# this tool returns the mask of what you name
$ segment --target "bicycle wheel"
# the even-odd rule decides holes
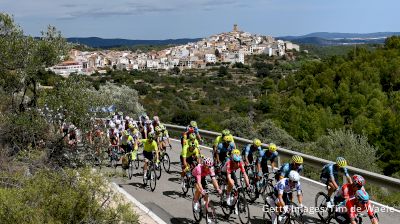
[[[131,179],[133,175],[133,171],[134,167],[133,162],[135,161],[130,160],[129,163],[128,174],[128,178]]]
[[[249,202],[252,203],[257,199],[259,195],[256,184],[257,184],[254,179],[252,180],[250,180],[250,185],[252,186],[250,190],[251,191],[247,191],[246,189],[246,194],[247,194],[249,198]]]
[[[170,158],[168,154],[166,153],[165,153],[162,159],[163,166],[164,170],[168,173],[170,172]]]
[[[187,176],[185,175],[183,178],[183,184],[181,186],[182,190],[184,195],[186,195],[188,191],[190,186],[189,185],[189,180]]]
[[[134,165],[136,169],[139,169],[140,165],[139,153],[138,155],[137,153],[136,158],[133,163],[134,163]]]
[[[154,169],[154,165],[152,164],[149,169],[148,175],[147,175],[149,179],[150,183],[150,187],[151,191],[154,191],[156,187],[156,179],[157,181],[156,170]]]
[[[320,218],[322,222],[324,222],[329,218],[330,214],[329,210],[327,207],[327,203],[330,199],[326,193],[322,192],[318,192],[315,197],[315,208],[318,208],[317,213],[318,217]]]
[[[301,211],[299,207],[296,203],[292,202],[291,204],[293,207],[290,217],[288,220],[291,221],[288,223],[293,224],[304,224],[304,219],[303,215],[304,211]]]
[[[243,190],[239,193],[239,197],[237,202],[236,205],[238,209],[238,213],[239,219],[242,224],[248,224],[250,221],[250,212],[249,207],[247,201],[245,197],[245,192],[244,194]]]
[[[230,215],[232,211],[230,207],[230,206],[227,205],[226,200],[226,185],[222,184],[224,185],[221,185],[222,193],[220,197],[220,205],[223,212],[225,216],[229,217],[229,215]]]
[[[200,223],[200,222],[202,219],[203,213],[202,202],[202,198],[200,197],[198,201],[199,205],[199,207],[197,211],[194,208],[194,204],[195,206],[194,200],[192,200],[192,209],[194,218],[196,223]]]
[[[272,183],[272,180],[267,180],[267,182],[265,186],[263,187],[265,188],[263,193],[263,197],[264,203],[267,203],[267,197],[273,196],[272,195],[274,192],[274,187]]]
[[[161,169],[161,164],[156,165],[154,162],[154,169],[156,173],[156,176],[158,180],[161,178],[162,168]]]
[[[216,224],[217,222],[217,217],[216,213],[215,208],[213,205],[213,202],[210,200],[208,204],[208,209],[206,206],[205,208],[205,212],[206,222],[209,224]]]
[[[272,201],[271,196],[267,196],[265,199],[265,205],[263,207],[263,220],[266,221],[266,218],[271,221],[273,220],[271,220],[272,214],[273,211],[274,213],[274,208],[272,208],[270,201],[271,199]]]

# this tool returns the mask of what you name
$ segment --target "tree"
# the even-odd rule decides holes
[[[400,36],[390,36],[392,37],[388,37],[385,41],[385,47],[388,49],[400,49]]]
[[[64,55],[64,58],[68,50],[65,39],[61,35],[61,33],[51,26],[48,27],[46,32],[42,32],[42,37],[39,39],[24,35],[23,31],[14,23],[13,18],[6,14],[0,12],[0,53],[0,84],[2,89],[11,99],[11,109],[17,112],[22,112],[31,107],[36,107],[39,95],[38,90],[39,72],[59,62]]]
[[[227,76],[229,74],[228,69],[226,66],[220,66],[218,71],[218,75],[221,77]]]

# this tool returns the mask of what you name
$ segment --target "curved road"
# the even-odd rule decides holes
[[[183,196],[180,184],[180,173],[179,156],[181,149],[179,141],[171,141],[173,150],[168,150],[171,160],[171,170],[170,175],[163,171],[160,181],[158,179],[155,191],[151,192],[149,187],[143,189],[142,180],[142,172],[141,168],[135,172],[131,180],[120,178],[112,178],[112,181],[116,183],[143,204],[151,210],[167,223],[179,224],[194,223],[191,205],[192,196],[190,190],[187,196]],[[308,207],[313,206],[315,194],[325,188],[315,183],[302,179],[301,183],[304,194],[304,200],[303,204]],[[260,197],[256,202],[250,205],[251,223],[267,223],[262,220],[263,215],[262,210],[262,201]],[[388,212],[384,213],[380,212],[379,215],[380,219],[380,223],[391,224],[400,223],[400,213],[394,212]],[[236,215],[231,215],[230,220],[225,220],[221,208],[217,206],[217,212],[219,216],[219,223],[241,223]],[[305,223],[321,223],[315,214],[306,213],[305,216]],[[211,156],[210,149],[203,148],[202,150],[207,156]],[[216,196],[210,197],[215,201],[219,201]],[[121,172],[121,168],[117,167],[117,172]],[[364,223],[370,223],[369,220],[364,220]]]

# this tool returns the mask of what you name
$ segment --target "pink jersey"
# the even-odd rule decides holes
[[[192,170],[192,174],[196,179],[198,183],[200,183],[202,178],[208,176],[206,175],[210,175],[212,177],[216,176],[215,175],[214,168],[212,167],[207,169],[206,167],[201,164],[199,164]]]

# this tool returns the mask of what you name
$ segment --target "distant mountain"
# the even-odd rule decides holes
[[[191,39],[189,38],[176,39],[158,40],[140,40],[118,39],[106,39],[95,37],[83,37],[85,38],[77,37],[70,37],[72,38],[67,38],[67,41],[71,43],[77,43],[86,45],[90,47],[101,48],[119,47],[123,46],[127,46],[150,45],[179,45],[197,41],[202,39],[198,38]]]
[[[383,43],[386,38],[390,36],[396,35],[400,35],[400,32],[381,32],[361,34],[357,33],[339,33],[319,32],[315,32],[317,33],[312,33],[300,36],[287,36],[277,37],[277,39],[280,39],[295,42],[293,43],[303,44],[326,45],[341,45],[356,44],[379,43]]]

